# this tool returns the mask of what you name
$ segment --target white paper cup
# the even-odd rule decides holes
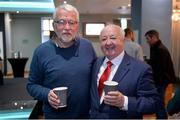
[[[105,81],[104,84],[104,88],[105,94],[106,96],[108,92],[112,91],[116,91],[118,88],[118,82],[114,81]]]
[[[60,101],[59,109],[60,108],[68,106],[67,105],[67,92],[68,88],[66,87],[57,87],[53,89],[54,93],[59,97]]]

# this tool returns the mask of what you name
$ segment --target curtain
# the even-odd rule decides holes
[[[172,58],[174,65],[175,72],[177,77],[180,77],[180,20],[176,21],[172,21],[172,45],[171,43],[172,47],[171,48]]]

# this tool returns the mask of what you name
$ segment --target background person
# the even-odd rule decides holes
[[[79,25],[79,14],[75,7],[68,4],[64,4],[58,7],[57,7],[53,16],[54,21],[53,22],[53,27],[57,37],[40,45],[34,52],[34,53],[30,69],[29,80],[27,84],[27,89],[30,95],[36,99],[43,102],[43,111],[46,119],[65,118],[89,118],[90,93],[91,73],[91,69],[93,62],[96,57],[95,52],[91,44],[87,39],[76,37],[78,31]],[[59,103],[61,102],[61,98],[59,99],[52,89],[56,87],[60,87],[64,86],[68,87],[67,103],[67,107],[63,108],[58,108]]]
[[[127,119],[131,118],[135,119],[142,118],[144,114],[155,113],[156,109],[160,102],[157,93],[155,86],[152,79],[152,71],[149,65],[126,54],[124,50],[124,32],[119,26],[115,25],[108,25],[101,31],[100,38],[101,47],[103,54],[104,52],[105,57],[99,58],[95,63],[93,67],[92,79],[91,92],[91,118],[97,118],[104,119],[102,118],[111,119]],[[101,97],[100,95],[99,97],[98,90],[101,79],[102,74],[103,76],[104,70],[109,67],[105,64],[110,60],[112,64],[110,74],[107,80],[110,81],[115,81],[119,83],[117,91],[108,92],[108,95],[104,96],[104,91]]]
[[[126,28],[125,30],[124,28],[125,36],[125,48],[124,48],[128,55],[129,55],[135,58],[139,59],[143,61],[144,59],[143,51],[142,48],[138,43],[134,42],[135,36],[135,35],[132,29],[128,28]]]
[[[159,37],[159,32],[155,30],[150,30],[145,33],[145,36],[147,40],[147,42],[150,46],[150,58],[148,64],[152,67],[153,71],[153,75],[154,81],[161,99],[162,100],[164,105],[166,104],[164,102],[165,98],[165,92],[167,87],[169,83],[173,83],[174,82],[176,78],[175,79],[175,74],[172,60],[171,59],[170,53],[169,53],[168,49],[164,46]],[[162,116],[165,116],[165,110],[161,109],[160,110],[157,114],[158,119],[159,118],[162,118]]]

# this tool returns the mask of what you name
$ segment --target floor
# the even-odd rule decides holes
[[[13,75],[13,73],[7,73],[7,75],[3,77],[6,78],[14,78]],[[25,71],[24,76],[24,78],[28,78],[29,72],[27,71]]]
[[[28,93],[26,89],[26,85],[28,81],[27,78],[4,78],[4,85],[1,85],[0,88],[0,101],[6,101],[21,100],[26,100],[33,99]]]

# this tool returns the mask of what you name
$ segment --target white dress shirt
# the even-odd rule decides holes
[[[113,65],[111,67],[111,71],[109,77],[107,81],[112,81],[113,78],[118,68],[121,63],[125,53],[124,54],[124,50],[122,53],[117,56],[117,57],[112,60],[110,60],[107,58],[104,59],[103,63],[100,68],[100,70],[98,74],[97,86],[99,86],[99,80],[100,78],[107,66],[107,62],[110,61],[111,61]],[[120,109],[124,110],[127,110],[128,108],[128,100],[127,96],[124,96],[125,99],[124,104],[124,106]],[[102,103],[104,98],[105,92],[104,94],[104,90],[103,92],[100,100],[100,103]]]

